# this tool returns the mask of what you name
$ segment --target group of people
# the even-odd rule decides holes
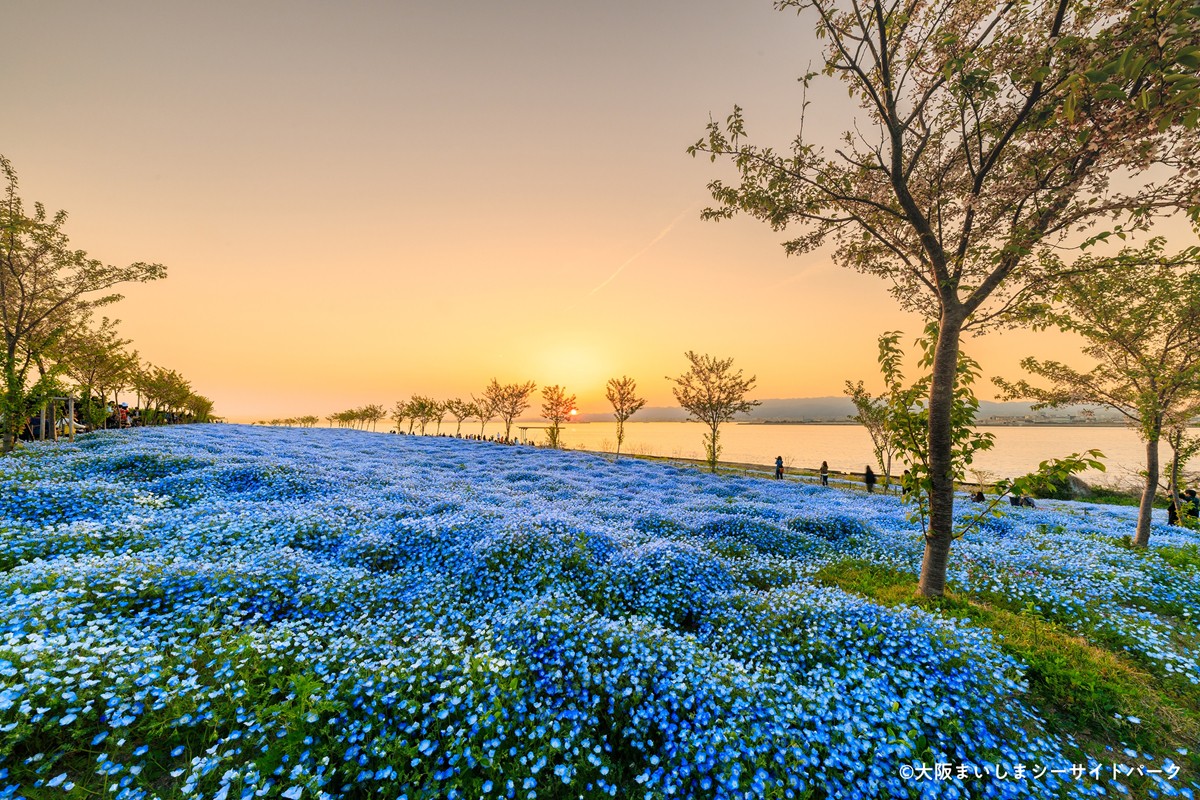
[[[1035,508],[1036,506],[1032,498],[1019,494],[1013,494],[1008,497],[1010,505],[1016,507],[1022,507]],[[973,502],[980,503],[988,502],[981,485],[970,497]]]
[[[818,471],[820,482],[822,486],[828,486],[829,467],[826,461],[822,461]],[[782,456],[777,456],[775,460],[775,468],[774,479],[783,479],[784,475],[784,461]],[[872,493],[876,480],[874,474],[869,466],[866,469],[866,476],[868,491]]]
[[[521,445],[520,439],[516,437],[510,438],[498,435],[485,436],[473,434],[467,434],[457,433],[453,434],[447,433],[430,434],[435,438],[455,438],[468,441],[481,441],[509,445]],[[388,432],[389,434],[410,435],[404,431],[399,431],[393,430]],[[537,446],[537,443],[532,440],[527,439],[525,444],[531,446]]]
[[[68,421],[68,414],[60,408],[46,411],[46,422],[43,427],[42,412],[35,414],[27,419],[19,437],[23,441],[32,441],[40,439],[44,433],[47,437],[55,437],[55,427],[59,428],[59,434],[70,431],[83,432],[90,430],[87,421],[83,418],[84,408],[82,401],[74,403],[74,418]],[[100,426],[106,429],[139,426],[143,423],[141,410],[137,408],[130,409],[127,403],[120,403],[115,407],[110,403],[105,406],[106,416]],[[163,412],[160,416],[160,421],[171,423],[177,421],[176,415]]]
[[[1188,489],[1176,498],[1172,498],[1168,506],[1168,525],[1181,525],[1180,514],[1193,519],[1200,519],[1200,496],[1195,489]],[[1011,506],[1032,508],[1036,507],[1033,499],[1024,495],[1014,494],[1009,497]],[[972,501],[980,503],[987,502],[981,486],[971,497]]]

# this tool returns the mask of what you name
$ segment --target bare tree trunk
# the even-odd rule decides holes
[[[943,596],[945,589],[945,580],[949,554],[953,538],[954,481],[952,455],[952,416],[962,320],[943,311],[935,352],[929,406],[928,451],[930,475],[930,516],[919,583],[919,594],[928,597]]]
[[[1137,526],[1133,543],[1135,547],[1144,548],[1149,544],[1152,509],[1157,490],[1160,470],[1159,457],[1159,445],[1160,431],[1156,428],[1148,439],[1146,445],[1146,460],[1147,474],[1139,508]]]

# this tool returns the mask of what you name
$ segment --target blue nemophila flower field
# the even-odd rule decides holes
[[[1080,764],[1077,743],[1051,729],[1028,693],[1026,666],[1005,653],[989,628],[910,606],[884,607],[814,579],[823,568],[853,558],[916,576],[923,544],[897,499],[773,481],[717,477],[645,462],[436,438],[383,436],[343,430],[261,430],[234,425],[96,434],[73,445],[33,446],[0,464],[0,797],[249,798],[1083,797],[1120,796],[1131,779],[1112,775],[1115,763],[1161,771],[1138,776],[1144,796],[1192,795],[1200,786],[1183,765],[1190,754],[1114,749]],[[950,579],[965,592],[1024,604],[1031,615],[1115,645],[1160,680],[1200,686],[1197,569],[1120,546],[1131,525],[1126,511],[1062,503],[1049,510],[1016,510],[955,545]],[[1188,547],[1197,536],[1161,525],[1153,541]]]

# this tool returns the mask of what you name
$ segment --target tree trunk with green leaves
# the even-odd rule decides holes
[[[953,317],[948,319],[944,316],[939,327],[933,362],[929,401],[928,453],[929,463],[929,527],[926,533],[925,547],[918,589],[925,596],[943,595],[949,555],[954,536],[953,522],[955,471],[953,455],[952,421],[958,365],[961,321]]]
[[[1133,543],[1137,547],[1147,547],[1149,543],[1152,511],[1160,474],[1159,444],[1161,432],[1152,430],[1146,441],[1146,477],[1139,505],[1137,525]]]
[[[10,452],[30,410],[28,399],[41,391],[27,386],[29,362],[42,359],[67,330],[84,318],[90,309],[116,301],[120,295],[102,293],[123,282],[156,280],[166,274],[162,265],[137,263],[124,267],[109,266],[72,247],[64,231],[67,215],[62,210],[50,216],[41,204],[35,204],[32,214],[27,213],[17,192],[18,180],[9,160],[0,155],[0,170],[8,183],[4,198],[0,202],[0,321],[4,342],[3,356],[4,396],[0,405],[4,413],[3,430],[0,434],[0,452]],[[34,386],[44,386],[53,379],[54,369],[45,372]]]
[[[3,367],[4,371],[5,390],[0,410],[3,426],[0,452],[7,453],[12,450],[29,415],[27,407],[24,377],[17,373],[16,362],[15,341],[8,346]]]
[[[719,442],[719,423],[712,422],[710,425],[709,433],[705,435],[704,441],[706,460],[711,472],[715,474],[721,448]]]
[[[1123,250],[1115,256],[1078,259],[1074,265],[1094,268],[1062,281],[1056,298],[1037,309],[1038,324],[1078,334],[1084,341],[1083,351],[1096,365],[1085,372],[1056,361],[1024,358],[1021,367],[1049,384],[1048,388],[1021,380],[1014,383],[995,378],[1007,398],[1029,398],[1046,407],[1083,403],[1107,406],[1122,415],[1146,444],[1145,479],[1133,543],[1141,547],[1149,543],[1152,505],[1159,487],[1160,466],[1158,447],[1164,431],[1186,423],[1200,411],[1200,254],[1189,250],[1169,257],[1162,252],[1162,240],[1153,240],[1142,248]]]
[[[931,543],[920,591],[929,596],[942,592],[954,500],[945,471],[953,444],[950,407],[959,335],[965,331],[1021,321],[1031,303],[1051,294],[1064,269],[1049,256],[1149,227],[1155,219],[1183,211],[1200,221],[1200,151],[1197,128],[1200,76],[1194,51],[1200,23],[1185,4],[1123,4],[1110,0],[1058,0],[1050,3],[966,4],[952,0],[779,0],[776,8],[811,14],[824,55],[823,70],[802,77],[804,90],[823,73],[846,82],[857,107],[842,136],[816,142],[803,127],[787,149],[750,145],[742,108],[709,125],[705,136],[688,150],[728,162],[735,178],[708,184],[717,206],[703,212],[707,219],[726,219],[740,212],[760,218],[775,230],[800,229],[783,245],[790,255],[832,244],[837,263],[884,278],[901,306],[940,323],[929,406],[928,452],[931,459]]]
[[[691,366],[679,377],[667,377],[676,384],[672,390],[681,407],[694,419],[708,425],[709,431],[704,437],[706,459],[711,471],[715,473],[720,452],[719,428],[722,423],[729,422],[738,414],[747,413],[761,402],[748,400],[744,397],[753,387],[756,380],[754,376],[744,378],[742,370],[732,371],[733,358],[720,359],[688,351],[684,354]]]
[[[617,425],[616,435],[617,439],[616,452],[616,458],[618,461],[625,436],[624,423],[635,413],[645,405],[646,400],[637,395],[636,380],[627,376],[623,376],[619,379],[615,378],[609,380],[606,387],[606,396],[612,405]]]
[[[576,406],[576,395],[566,395],[566,389],[558,385],[544,387],[542,392],[544,400],[542,407],[543,415],[550,424],[547,431],[550,447],[556,449],[560,447],[562,426],[570,417]]]

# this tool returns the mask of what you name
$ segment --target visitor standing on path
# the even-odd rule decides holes
[[[864,475],[864,481],[868,493],[873,493],[876,482],[876,477],[869,464],[866,468]]]
[[[782,456],[777,456],[775,460],[775,479],[782,479],[783,475],[784,465]]]
[[[820,480],[822,486],[828,486],[828,477],[829,469],[826,461],[822,461],[819,470]]]

